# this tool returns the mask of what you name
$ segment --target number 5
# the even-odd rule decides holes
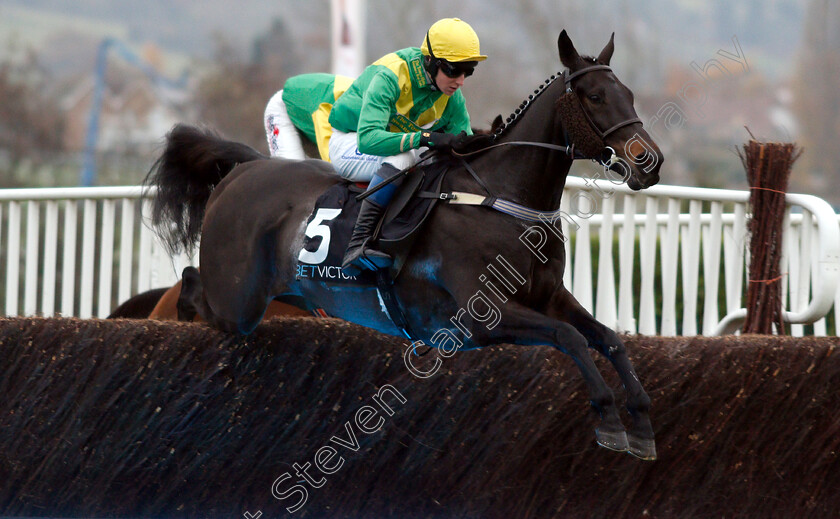
[[[312,239],[321,236],[322,240],[317,250],[313,252],[303,249],[300,252],[298,257],[299,261],[310,264],[320,264],[325,260],[328,254],[331,236],[329,227],[321,222],[332,220],[341,213],[341,209],[327,208],[319,208],[313,219],[306,227],[305,234],[308,238]]]

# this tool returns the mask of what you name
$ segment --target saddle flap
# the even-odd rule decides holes
[[[379,249],[393,257],[392,276],[396,277],[401,270],[415,241],[419,235],[418,231],[424,224],[436,205],[440,200],[441,186],[449,165],[445,160],[433,164],[417,173],[412,173],[413,178],[406,179],[388,209],[377,235]]]
[[[449,161],[438,161],[409,175],[400,188],[389,206],[377,236],[381,245],[395,244],[408,238],[412,235],[424,224],[426,219],[438,201],[442,183],[449,166]]]
[[[401,214],[420,188],[426,176],[424,168],[417,167],[410,171],[406,177],[402,181],[388,207],[377,231],[380,231],[388,227],[393,227],[390,222],[398,221],[397,225],[411,219],[404,216],[400,218]]]

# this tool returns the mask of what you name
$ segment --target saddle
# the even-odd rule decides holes
[[[356,276],[346,276],[340,269],[345,250],[350,239],[361,204],[355,197],[365,190],[355,183],[343,182],[330,187],[318,198],[305,228],[302,248],[299,252],[296,276],[298,280],[306,279],[333,284],[349,284],[378,285],[377,274],[371,271],[364,271]],[[409,172],[394,196],[371,239],[379,249],[391,255],[394,260],[387,277],[393,280],[398,276],[421,229],[441,197],[441,185],[452,162],[448,159],[441,159]]]

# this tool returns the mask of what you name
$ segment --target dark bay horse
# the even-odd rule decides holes
[[[650,402],[618,336],[586,311],[563,284],[565,261],[563,239],[545,239],[538,255],[524,245],[523,237],[536,233],[536,223],[482,206],[440,203],[425,225],[392,289],[412,330],[425,342],[446,350],[502,344],[550,345],[573,357],[589,389],[591,404],[601,418],[595,434],[600,445],[645,459],[655,459],[654,435],[649,416]],[[146,182],[158,188],[153,210],[155,221],[172,247],[194,245],[201,233],[200,271],[185,269],[184,280],[197,289],[186,297],[205,320],[223,330],[247,334],[256,327],[270,300],[285,295],[300,297],[333,315],[392,335],[401,333],[383,311],[375,288],[337,287],[296,277],[296,265],[307,220],[319,195],[340,180],[325,161],[269,159],[244,145],[224,140],[211,132],[179,125],[167,137],[167,147]],[[443,191],[489,193],[516,206],[555,215],[552,225],[559,230],[557,211],[572,160],[564,146],[572,144],[591,158],[609,147],[629,186],[637,191],[657,183],[663,156],[636,116],[631,92],[608,67],[614,49],[612,37],[597,58],[581,57],[564,30],[558,40],[560,59],[568,72],[545,81],[511,116],[497,132],[496,146],[466,159],[473,174],[463,165],[453,167],[444,182]],[[625,432],[612,391],[588,354],[589,346],[609,359],[625,387],[632,426]]]

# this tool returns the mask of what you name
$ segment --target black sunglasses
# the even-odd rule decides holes
[[[473,74],[477,62],[473,61],[453,63],[443,59],[437,59],[437,64],[440,70],[449,78],[457,78],[463,75],[467,78]]]
[[[449,78],[458,78],[463,74],[466,78],[473,74],[477,61],[469,61],[454,63],[448,61],[444,59],[438,58],[434,55],[428,32],[426,33],[426,43],[430,58],[434,60],[439,69]]]

